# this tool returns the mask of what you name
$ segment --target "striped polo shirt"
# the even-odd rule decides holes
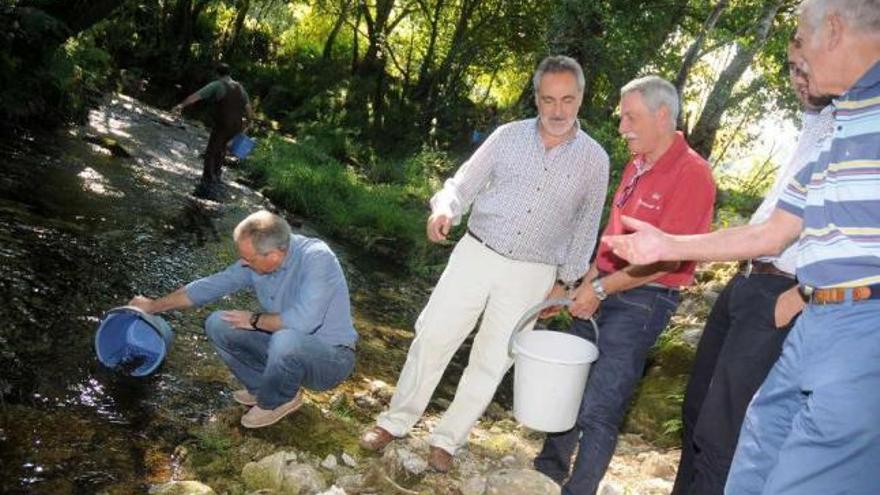
[[[880,61],[878,61],[835,102],[833,138],[826,141],[818,157],[794,177],[782,194],[777,207],[803,218],[803,229],[798,244],[797,275],[800,283],[816,287],[851,287],[880,283]]]

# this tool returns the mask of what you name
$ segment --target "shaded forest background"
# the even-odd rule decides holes
[[[473,150],[472,133],[490,131],[495,124],[535,114],[530,77],[537,62],[547,54],[568,54],[582,63],[587,77],[581,124],[612,154],[612,185],[628,154],[617,134],[616,108],[620,87],[634,77],[655,72],[675,82],[685,97],[680,126],[695,148],[717,165],[735,158],[751,145],[759,129],[754,124],[770,114],[796,116],[796,103],[788,87],[785,50],[795,19],[797,2],[790,0],[558,0],[96,0],[3,0],[0,18],[0,127],[5,131],[51,127],[80,119],[107,91],[121,91],[167,109],[212,79],[215,63],[225,61],[248,90],[261,120],[250,131],[262,139],[249,170],[282,205],[320,219],[336,233],[384,253],[420,257],[425,253],[422,225],[426,198]],[[745,195],[721,194],[719,201],[736,211],[748,212],[773,174],[769,161],[736,188]]]

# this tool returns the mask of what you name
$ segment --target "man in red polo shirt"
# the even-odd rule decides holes
[[[585,338],[593,338],[591,324],[586,320],[595,314],[602,334],[599,342],[600,358],[591,369],[575,427],[568,432],[549,434],[534,464],[537,469],[563,485],[562,494],[588,495],[595,493],[615,450],[619,427],[632,394],[643,373],[647,353],[677,307],[680,287],[692,284],[695,262],[663,262],[650,265],[631,265],[614,255],[607,246],[601,245],[595,260],[580,286],[572,295],[574,302],[569,309],[576,318],[572,330]],[[689,147],[681,134],[674,130],[680,102],[676,90],[669,82],[654,75],[630,81],[621,90],[619,130],[634,157],[625,167],[621,182],[614,196],[609,220],[603,236],[627,232],[621,221],[621,215],[632,216],[676,234],[695,234],[708,232],[712,220],[715,189],[710,168],[704,159]],[[566,288],[557,285],[549,297],[563,296]],[[570,463],[576,444],[579,449],[570,478]]]

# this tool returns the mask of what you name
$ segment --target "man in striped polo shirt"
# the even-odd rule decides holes
[[[779,252],[798,237],[797,277],[809,303],[785,342],[782,354],[749,406],[725,490],[730,495],[768,494],[797,495],[840,493],[855,495],[877,494],[880,478],[876,460],[880,455],[880,3],[875,0],[808,0],[802,5],[796,41],[800,43],[812,94],[836,94],[834,133],[817,158],[795,177],[783,193],[776,209],[767,222],[696,236],[671,236],[635,219],[626,221],[637,232],[603,239],[622,257],[638,264],[680,259],[705,260],[746,259]]]
[[[512,364],[506,345],[517,321],[528,308],[542,301],[557,281],[561,284],[571,284],[586,273],[595,242],[608,182],[608,156],[601,146],[581,129],[576,116],[583,97],[584,79],[580,65],[570,57],[552,56],[541,62],[533,78],[539,117],[513,122],[497,128],[431,200],[432,213],[426,225],[428,238],[435,243],[444,241],[451,227],[470,209],[467,234],[458,242],[435,289],[415,325],[416,333],[388,409],[377,417],[377,424],[363,435],[360,445],[369,450],[380,450],[396,438],[406,436],[423,413],[449,361],[482,316],[480,327],[474,338],[469,361],[459,381],[455,397],[429,438],[429,463],[436,471],[449,471],[455,451],[466,443],[470,430],[490,402],[501,379]]]
[[[740,270],[722,290],[707,319],[699,344],[682,406],[682,453],[672,495],[722,495],[747,405],[779,357],[784,342],[804,304],[799,293],[795,276],[797,253],[796,245],[791,245],[778,256],[761,257],[741,263]],[[809,94],[807,77],[799,68],[801,56],[797,42],[792,40],[789,47],[789,68],[791,84],[803,108],[803,125],[793,157],[778,170],[773,186],[749,221],[754,224],[766,221],[774,210],[781,194],[794,175],[814,160],[833,130],[833,108],[828,97],[814,97]]]

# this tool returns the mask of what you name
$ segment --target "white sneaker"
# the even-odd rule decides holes
[[[300,408],[302,404],[302,390],[300,390],[293,399],[271,410],[265,410],[256,405],[252,407],[249,411],[242,416],[241,423],[245,428],[259,428],[271,425],[277,422],[289,414]]]

